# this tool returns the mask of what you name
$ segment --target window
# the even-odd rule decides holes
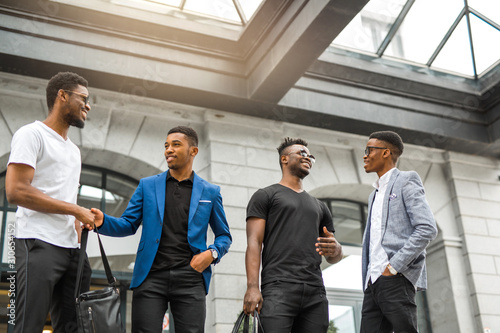
[[[319,199],[326,203],[332,214],[335,230],[335,236],[342,245],[355,246],[362,246],[362,240],[367,214],[367,204],[365,204],[347,200],[335,199]]]
[[[414,64],[418,68],[423,66],[440,71],[477,78],[487,72],[500,62],[500,45],[490,42],[500,37],[499,11],[500,5],[498,1],[464,0],[443,0],[439,1],[427,0],[370,0],[360,12],[332,43],[336,47],[345,48],[365,52],[374,56]]]

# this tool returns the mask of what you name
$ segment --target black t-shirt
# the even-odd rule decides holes
[[[325,225],[329,231],[334,232],[334,228],[331,214],[326,205],[306,192],[298,193],[291,189],[279,184],[275,184],[258,191],[253,195],[247,207],[247,218],[256,217],[266,220],[265,233],[263,243],[261,285],[278,280],[291,282],[306,283],[319,286],[323,285],[321,270],[320,266],[322,258],[316,251],[317,240]]]
[[[190,261],[193,255],[187,239],[189,210],[193,184],[193,175],[189,178],[180,182],[173,178],[168,171],[166,183],[165,204],[164,219],[162,229],[162,234],[158,250],[152,266],[151,271],[174,268],[187,265]]]

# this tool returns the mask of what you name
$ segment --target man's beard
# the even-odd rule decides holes
[[[295,167],[291,168],[290,173],[295,176],[301,179],[304,179],[308,174],[309,176],[309,169],[302,169],[299,164]]]
[[[73,126],[78,128],[83,129],[85,125],[85,121],[82,119],[78,117],[76,117],[73,113],[69,113],[65,115],[64,120],[70,125],[68,126]]]

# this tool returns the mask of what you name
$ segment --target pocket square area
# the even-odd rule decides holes
[[[211,200],[199,200],[199,203],[211,203]]]

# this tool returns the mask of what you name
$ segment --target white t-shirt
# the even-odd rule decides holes
[[[51,197],[60,200],[76,204],[81,168],[81,157],[79,148],[69,139],[65,140],[56,132],[40,121],[36,121],[22,127],[14,134],[11,145],[11,152],[8,164],[13,163],[25,164],[34,168],[35,172],[31,185]],[[19,206],[16,213],[16,220],[15,237],[20,239],[33,238],[39,239],[54,245],[66,248],[75,248],[79,247],[77,234],[74,226],[75,217],[70,215],[41,213]]]

